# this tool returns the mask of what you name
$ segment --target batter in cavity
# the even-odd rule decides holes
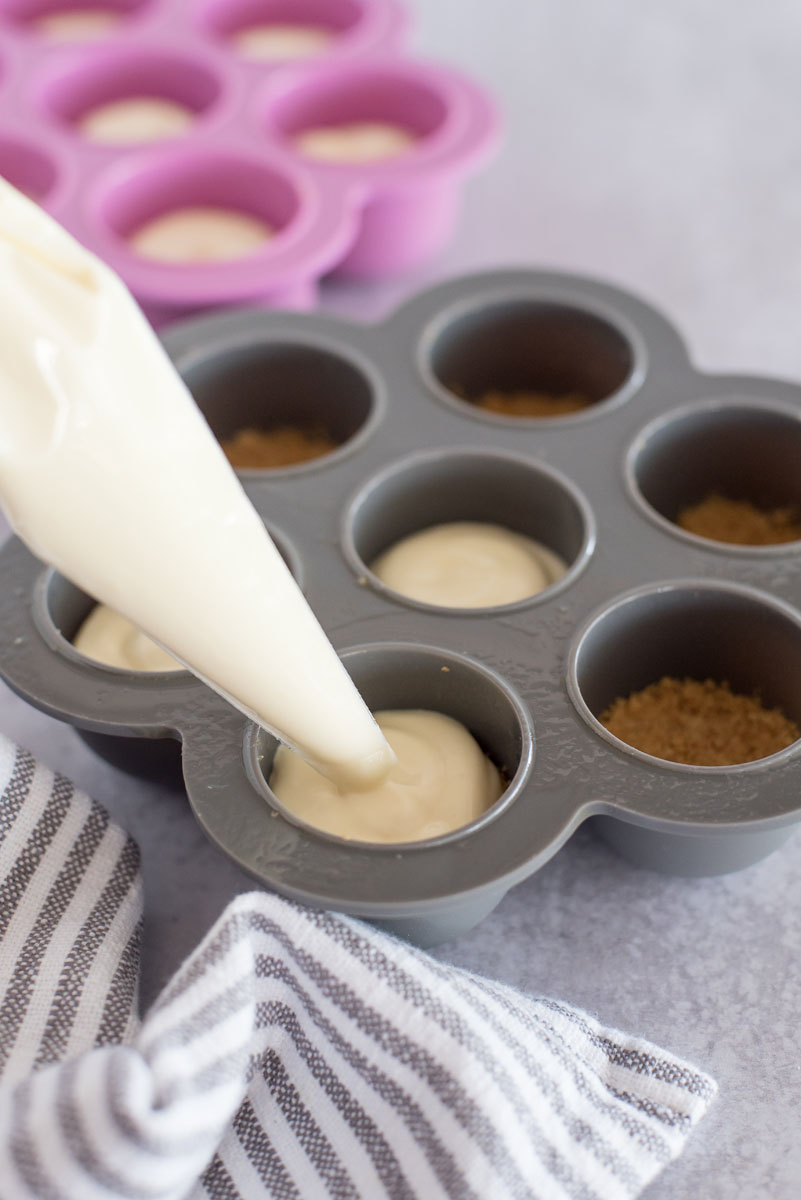
[[[340,125],[324,126],[305,130],[296,136],[295,145],[305,155],[323,161],[349,163],[360,163],[393,158],[408,151],[417,140],[410,131],[400,126],[388,123],[363,121]]]
[[[361,791],[340,790],[295,753],[282,745],[276,753],[269,786],[282,805],[291,813],[308,824],[340,837],[363,842],[400,843],[436,837],[471,823],[498,800],[505,786],[500,774],[462,724],[440,713],[421,710],[389,710],[373,714],[398,760],[380,784]]]
[[[321,26],[273,23],[247,27],[236,34],[233,39],[236,48],[245,58],[268,61],[291,60],[313,56],[327,49],[333,37],[331,31]]]
[[[430,527],[400,540],[379,556],[371,565],[372,571],[387,585],[408,598],[443,607],[481,608],[508,604],[536,595],[565,575],[568,566],[558,555],[534,539],[499,525],[476,522],[453,522]]]
[[[245,257],[263,247],[272,235],[272,229],[264,222],[248,213],[210,206],[198,206],[173,210],[151,220],[137,230],[129,239],[131,247],[143,257],[159,261],[185,264],[233,260]]]
[[[107,144],[126,144],[143,143],[173,137],[185,132],[193,121],[194,113],[184,105],[166,98],[142,96],[116,100],[93,108],[82,117],[79,123],[80,132],[87,140]]]
[[[82,624],[73,640],[74,647],[81,653],[95,661],[121,669],[151,672],[181,670],[183,665],[149,638],[116,610],[104,604],[97,604]]]
[[[120,22],[120,14],[109,10],[89,8],[48,13],[37,19],[34,24],[36,31],[54,41],[67,42],[98,39],[113,31]]]

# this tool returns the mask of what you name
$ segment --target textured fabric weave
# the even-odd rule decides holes
[[[605,1028],[585,1013],[435,962],[428,955],[351,919],[304,909],[264,892],[240,896],[226,911],[140,1024],[135,1009],[142,908],[137,849],[97,805],[0,738],[0,1197],[4,1200],[81,1200],[268,1197],[277,1200],[487,1200],[608,1200],[634,1196],[678,1153],[715,1092],[710,1078],[643,1041]]]

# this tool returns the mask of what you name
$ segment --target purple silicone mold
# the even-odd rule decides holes
[[[407,270],[434,254],[453,229],[462,179],[488,154],[498,127],[493,105],[481,88],[452,70],[399,57],[406,16],[395,0],[72,0],[0,0],[0,174],[30,195],[121,275],[156,325],[206,307],[235,303],[304,308],[314,304],[317,279],[332,269],[360,277]],[[152,219],[186,206],[221,206],[267,222],[273,235],[249,255],[220,262],[170,263],[144,257],[128,242],[131,235]],[[144,144],[112,144],[88,139],[80,126],[85,116],[106,103],[144,97],[173,101],[188,110],[187,129]],[[295,140],[308,129],[356,122],[389,122],[412,134],[413,143],[396,157],[350,163],[322,161],[303,152]],[[237,51],[236,35],[264,23],[321,26],[331,35],[322,50],[304,61],[253,61]],[[48,36],[42,23],[55,15],[88,11],[108,15],[114,24],[68,45]]]

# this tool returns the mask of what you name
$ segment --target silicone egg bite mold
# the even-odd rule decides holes
[[[248,302],[301,309],[313,305],[318,277],[333,268],[352,275],[373,276],[409,269],[435,253],[453,228],[463,177],[486,156],[497,132],[493,106],[481,88],[453,71],[398,56],[406,19],[396,0],[86,0],[0,0],[0,174],[31,196],[122,276],[155,325],[206,307]],[[258,226],[266,235],[220,261],[172,262],[154,256],[135,239],[155,221],[197,208],[225,211]],[[309,130],[366,124],[390,125],[409,139],[402,152],[370,161],[323,161],[301,145]],[[145,144],[94,140],[85,122],[109,105],[142,100],[168,103],[178,111],[179,128]],[[285,35],[288,27],[324,37],[309,55],[291,39],[270,58],[249,59],[237,39],[261,25]]]
[[[115,734],[130,752],[166,735],[182,740],[185,786],[195,814],[210,838],[262,884],[306,902],[364,915],[427,944],[468,928],[496,905],[508,889],[544,864],[585,819],[634,863],[681,874],[710,874],[744,867],[779,845],[801,818],[801,743],[754,762],[724,768],[686,766],[651,757],[616,739],[597,719],[609,703],[666,675],[718,679],[801,722],[801,543],[759,548],[726,545],[686,534],[673,521],[679,509],[713,487],[779,504],[801,504],[801,387],[767,379],[700,374],[691,367],[679,336],[658,312],[619,290],[580,278],[532,272],[506,272],[457,280],[420,295],[379,326],[362,327],[318,315],[242,311],[186,323],[166,334],[167,348],[218,438],[246,425],[324,426],[340,445],[331,455],[299,466],[239,475],[371,709],[429,707],[465,723],[509,781],[499,801],[472,825],[428,842],[383,846],[347,842],[313,830],[286,815],[267,787],[276,742],[188,674],[138,675],[99,666],[78,655],[68,642],[93,602],[13,540],[2,552],[2,673],[33,704],[94,734]],[[537,538],[569,563],[564,579],[525,601],[481,611],[432,608],[392,593],[369,570],[374,557],[406,533],[452,519],[496,522]],[[491,388],[581,393],[592,402],[583,410],[556,418],[510,418],[486,412],[471,402]]]

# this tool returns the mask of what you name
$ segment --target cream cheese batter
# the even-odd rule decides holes
[[[296,147],[305,155],[318,160],[330,162],[359,163],[393,158],[409,151],[416,141],[415,137],[408,129],[389,123],[364,121],[346,124],[316,127],[302,131],[294,139]]]
[[[91,40],[102,37],[113,30],[120,20],[120,14],[109,10],[86,8],[45,14],[35,21],[36,31],[54,41],[68,42],[83,40]]]
[[[98,604],[90,613],[80,627],[73,640],[73,644],[76,650],[95,661],[124,670],[155,672],[182,670],[182,665],[118,612],[106,605]]]
[[[78,123],[79,130],[87,140],[107,144],[124,144],[145,143],[179,135],[188,129],[194,118],[194,113],[184,105],[164,98],[143,96],[116,100],[96,107],[87,112]]]
[[[334,37],[330,30],[319,26],[283,23],[274,23],[248,27],[236,33],[232,39],[235,47],[244,57],[258,61],[291,60],[310,57],[324,51]]]
[[[453,522],[430,527],[400,540],[379,556],[371,565],[371,570],[388,586],[408,598],[443,607],[480,608],[509,604],[538,594],[566,574],[567,565],[559,556],[538,541],[499,525],[476,522]]]
[[[374,714],[398,760],[385,779],[371,789],[354,792],[339,789],[286,747],[278,748],[268,786],[286,810],[306,823],[340,837],[362,842],[401,843],[437,837],[462,827],[477,819],[499,798],[505,787],[501,776],[464,725],[441,713],[419,710],[389,710]]]
[[[247,213],[209,206],[180,208],[166,213],[144,224],[129,237],[129,244],[136,253],[148,259],[179,264],[230,261],[245,257],[262,248],[272,237],[273,231],[267,223]]]

